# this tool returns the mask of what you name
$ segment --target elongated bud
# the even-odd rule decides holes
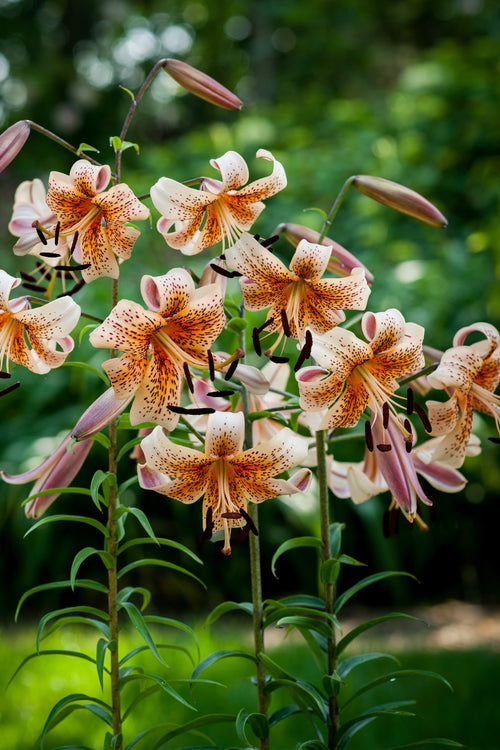
[[[443,228],[447,226],[447,220],[435,206],[415,191],[399,184],[382,178],[366,175],[356,175],[352,181],[353,186],[361,193],[382,204],[433,226]]]
[[[327,267],[330,272],[342,276],[349,276],[354,268],[358,267],[364,269],[366,281],[370,284],[373,282],[374,278],[372,273],[352,254],[336,242],[328,237],[324,237],[321,244],[331,247],[331,257]],[[290,223],[283,223],[278,225],[275,231],[283,235],[288,242],[296,248],[302,238],[311,243],[317,244],[321,233],[301,225]]]
[[[186,63],[182,61],[169,58],[164,61],[163,68],[170,76],[186,90],[202,99],[222,108],[233,110],[239,110],[242,106],[242,102],[231,92],[214,79]]]
[[[71,438],[75,440],[80,441],[93,436],[110,424],[113,420],[121,414],[131,401],[133,396],[127,399],[116,399],[113,388],[109,388],[91,404],[78,421],[71,433]]]
[[[4,170],[21,150],[25,143],[30,133],[30,126],[28,121],[23,120],[15,123],[0,135],[0,172]]]

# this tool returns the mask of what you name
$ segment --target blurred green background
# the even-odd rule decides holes
[[[398,4],[367,0],[251,1],[133,2],[129,0],[88,0],[78,3],[55,0],[0,0],[0,123],[2,130],[20,118],[34,120],[76,145],[84,141],[99,149],[102,161],[114,160],[108,137],[118,134],[131,101],[124,88],[136,91],[155,62],[162,57],[178,57],[202,69],[236,92],[245,103],[241,113],[220,111],[184,92],[162,72],[148,91],[127,135],[141,147],[139,158],[132,148],[124,154],[123,177],[141,195],[163,174],[181,180],[213,172],[207,162],[232,147],[246,156],[253,177],[266,172],[253,158],[258,147],[269,149],[286,165],[288,188],[268,203],[255,230],[268,236],[280,221],[298,222],[320,229],[321,217],[312,207],[327,211],[348,175],[359,173],[374,174],[406,184],[434,202],[450,221],[447,230],[433,229],[352,193],[343,206],[329,235],[358,256],[375,275],[370,310],[399,307],[407,319],[426,326],[426,344],[446,349],[458,328],[479,320],[500,323],[500,215],[498,209],[500,186],[499,72],[500,6],[492,0],[407,0]],[[379,606],[460,599],[483,604],[499,605],[497,537],[500,481],[499,448],[485,439],[494,433],[494,423],[479,419],[475,430],[483,439],[483,457],[465,462],[469,484],[459,496],[431,492],[436,510],[427,535],[402,524],[399,536],[384,540],[380,523],[388,496],[354,509],[348,501],[336,501],[334,515],[347,523],[346,552],[366,561],[372,570],[388,567],[405,568],[417,576],[421,585],[398,582],[366,593],[364,604]],[[33,440],[65,434],[103,385],[78,371],[64,368],[39,378],[15,369],[22,387],[1,401],[0,467],[13,473],[47,453],[53,443]],[[26,588],[40,582],[65,577],[81,539],[54,525],[23,540],[29,526],[20,507],[24,489],[1,485],[0,620],[11,623],[15,602]],[[229,561],[211,544],[204,549],[207,594],[162,572],[147,574],[158,607],[202,612],[225,598],[247,599],[247,549],[236,546]],[[73,156],[33,131],[22,153],[0,177],[2,267],[11,273],[32,268],[31,260],[15,258],[7,225],[16,186],[22,179],[46,178],[51,169],[69,172]],[[263,506],[261,515],[266,597],[311,584],[303,559],[291,557],[278,582],[270,574],[269,559],[282,540],[316,528],[317,520],[309,508],[278,501]],[[198,509],[138,493],[131,500],[147,511],[158,534],[175,538],[194,548],[202,528]],[[161,273],[185,261],[145,225],[134,255],[149,273]],[[76,299],[89,311],[105,315],[109,280],[99,280]],[[138,300],[137,272],[124,265],[122,289]],[[58,510],[86,511],[84,500],[61,498]],[[87,465],[88,477],[104,460],[98,445]],[[104,357],[83,347],[78,355],[98,365]],[[27,602],[25,614],[41,612],[42,600]],[[47,607],[61,604],[61,593],[46,595]]]

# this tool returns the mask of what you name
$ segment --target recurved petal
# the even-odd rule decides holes
[[[197,254],[209,246],[206,234],[199,231],[205,214],[205,208],[200,211],[192,216],[193,218],[185,221],[175,222],[161,218],[157,224],[157,229],[163,236],[168,245],[175,249],[180,249],[184,255],[193,255]],[[217,224],[218,237],[214,242],[219,240],[222,236],[219,225]],[[175,231],[169,231],[170,227],[175,223]]]
[[[186,480],[191,488],[191,492],[196,491],[198,497],[205,491],[206,487],[208,470],[213,462],[212,458],[197,450],[176,444],[166,437],[161,427],[157,426],[141,443],[141,447],[145,456],[147,466],[163,474],[178,480],[177,487],[181,486],[182,481]]]
[[[87,160],[82,159],[76,162],[72,167],[69,175],[74,184],[75,189],[87,197],[92,197],[106,188],[109,182],[111,175],[111,170],[108,165],[100,166],[90,164]]]
[[[428,376],[428,381],[431,387],[439,389],[453,387],[465,392],[469,391],[475,379],[483,366],[483,359],[471,346],[458,346],[446,350],[443,355],[437,369]]]
[[[176,268],[163,275],[154,277],[149,275],[144,275],[141,280],[141,293],[145,302],[150,310],[161,314],[165,318],[170,317],[178,313],[186,307],[192,299],[195,293],[195,287],[191,276],[187,270],[182,268]]]
[[[338,379],[334,374],[330,374],[324,369],[314,366],[310,366],[301,369],[296,373],[296,377],[299,389],[301,408],[307,411],[319,411],[329,407],[340,394],[343,386],[344,379]]]
[[[34,337],[47,340],[56,339],[62,339],[68,335],[74,328],[78,322],[80,316],[81,310],[78,304],[70,297],[64,296],[37,308],[24,310],[16,314],[16,318],[29,329],[30,338]]]
[[[306,459],[308,451],[308,444],[306,438],[299,436],[288,428],[283,428],[271,439],[235,457],[231,462],[238,480],[245,480],[249,482],[258,481],[271,478],[297,465]]]
[[[352,500],[355,504],[360,504],[373,497],[389,489],[381,477],[377,482],[373,481],[367,476],[359,465],[348,465],[347,472],[347,480],[350,496]]]
[[[191,188],[170,178],[161,177],[156,184],[151,187],[150,193],[153,204],[162,216],[173,221],[185,221],[200,216],[200,221],[205,209],[216,197],[212,194]]]
[[[464,345],[467,337],[470,333],[479,332],[483,334],[489,343],[488,346],[489,351],[484,353],[486,357],[495,349],[499,347],[500,343],[500,335],[497,329],[491,324],[482,322],[478,322],[469,326],[461,328],[455,335],[453,341],[453,346],[459,346]]]
[[[324,245],[320,245],[309,242],[304,239],[299,242],[290,264],[290,270],[303,279],[312,280],[320,279],[326,270],[331,255],[330,248]]]
[[[152,334],[164,324],[164,320],[159,314],[152,311],[145,310],[136,302],[124,299],[119,301],[108,317],[89,336],[90,343],[97,348],[110,348],[125,352],[136,358],[141,359],[147,354]]]
[[[354,269],[350,276],[336,279],[324,279],[310,282],[304,301],[308,308],[308,318],[310,327],[314,333],[322,334],[331,329],[345,318],[339,311],[348,310],[364,310],[370,293],[370,289],[367,283],[362,269]]]
[[[280,285],[294,280],[293,276],[279,259],[247,233],[243,233],[236,243],[226,250],[225,254],[228,265],[231,269],[237,271],[255,283],[271,291]]]
[[[320,336],[313,337],[312,356],[320,366],[335,372],[336,378],[343,381],[357,365],[364,363],[372,357],[371,347],[365,342],[358,338],[351,331],[339,328],[335,328]]]
[[[249,177],[249,172],[245,160],[237,152],[229,150],[219,158],[210,160],[211,166],[219,170],[221,174],[222,180],[220,188],[220,193],[225,193],[230,190],[234,190],[246,184]]]
[[[454,428],[459,418],[460,408],[460,404],[462,404],[462,410],[465,406],[465,399],[459,397],[459,393],[456,393],[445,402],[441,402],[430,400],[426,401],[426,407],[428,411],[428,415],[432,426],[432,435],[439,436],[448,433]]]
[[[61,229],[65,230],[71,227],[90,212],[93,206],[91,197],[84,196],[80,191],[76,190],[73,181],[70,176],[63,173],[53,171],[50,173],[48,183],[47,204],[61,222]]]
[[[144,377],[148,364],[147,355],[142,358],[136,358],[124,353],[121,357],[116,357],[105,361],[102,366],[108,377],[112,386],[117,399],[130,399],[137,390]]]
[[[168,334],[176,344],[182,348],[199,366],[207,366],[207,353],[225,326],[225,317],[222,298],[218,285],[213,284],[197,289],[193,298],[189,304],[177,314],[168,320],[166,327]]]
[[[148,208],[136,197],[134,193],[128,185],[124,183],[120,183],[110,188],[105,194],[96,196],[94,200],[94,205],[99,206],[102,211],[107,224],[123,223],[130,221],[147,219],[150,213]]]
[[[393,346],[401,340],[405,334],[405,321],[403,316],[398,310],[393,308],[379,313],[366,312],[363,316],[361,324],[362,331],[365,337],[370,343],[371,348],[374,353],[387,349]]]
[[[242,412],[216,412],[208,416],[205,444],[205,453],[213,457],[217,457],[232,456],[240,453],[243,447],[245,433],[244,416]]]
[[[282,164],[268,151],[260,148],[257,152],[257,158],[263,158],[273,163],[273,170],[271,175],[257,180],[238,191],[239,197],[245,197],[252,202],[263,200],[275,194],[286,187],[287,183],[286,174]]]
[[[339,397],[328,411],[321,426],[322,429],[326,429],[333,430],[342,427],[354,427],[359,421],[362,414],[369,402],[369,395],[361,380],[358,379],[354,382],[348,380],[343,391]]]
[[[423,476],[434,488],[444,492],[459,492],[464,488],[467,482],[466,478],[458,471],[437,461],[425,462],[420,459],[418,453],[418,449],[412,452],[413,463],[417,472]],[[425,444],[423,444],[421,449],[425,450]]]
[[[10,311],[9,297],[12,290],[21,284],[21,279],[12,276],[3,270],[0,270],[0,311]]]

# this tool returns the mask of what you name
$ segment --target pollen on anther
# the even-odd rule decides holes
[[[372,434],[371,425],[369,421],[365,421],[365,440],[367,448],[370,452],[373,452],[374,448],[373,436]]]
[[[281,321],[283,329],[284,332],[287,337],[291,337],[291,332],[285,308],[284,310],[283,308],[280,313],[281,317]]]

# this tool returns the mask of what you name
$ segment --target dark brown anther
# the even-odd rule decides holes
[[[4,389],[0,391],[0,397],[1,397],[17,389],[21,385],[19,381],[15,383],[10,385]]]
[[[404,426],[405,430],[409,433],[409,435],[405,440],[405,448],[407,453],[410,453],[412,450],[413,439],[412,438],[412,430],[410,421],[406,418],[404,421]]]
[[[65,292],[58,295],[58,298],[65,296],[73,296],[85,286],[85,282],[82,278],[71,290]]]
[[[209,392],[206,395],[210,397],[223,397],[221,398],[233,396],[235,392],[236,391],[228,389],[226,390],[221,390],[219,391],[217,390]]]
[[[4,371],[0,371],[0,379],[7,379],[11,377],[11,374],[8,372]]]
[[[269,358],[272,362],[280,364],[281,363],[288,363],[290,358],[286,356],[270,355]]]
[[[39,253],[41,257],[52,258],[59,258],[61,257],[60,253],[55,252],[43,251]]]
[[[22,285],[24,288],[35,292],[44,293],[48,290],[46,289],[48,288],[40,286],[36,284],[32,284],[27,282],[23,282]]]
[[[58,221],[55,228],[54,241],[56,246],[57,246],[59,241],[60,227],[60,222]]]
[[[283,329],[284,332],[287,337],[291,337],[291,332],[287,316],[286,311],[285,309],[282,309],[280,313],[281,317],[281,321]]]
[[[383,419],[383,428],[387,430],[389,423],[389,404],[385,401],[382,407]]]
[[[272,251],[271,245],[275,242],[279,240],[279,235],[274,235],[264,240],[260,241],[260,244],[264,247]]]
[[[211,381],[215,381],[215,373],[214,360],[212,352],[209,349],[207,352],[207,356],[209,368],[209,376]]]
[[[211,538],[213,531],[214,524],[213,523],[213,513],[212,508],[213,507],[209,506],[206,516],[205,523],[205,528],[202,533],[199,540],[198,545],[198,552],[200,552],[205,542]]]
[[[311,332],[307,329],[305,336],[305,342],[303,347],[295,364],[294,369],[295,372],[299,370],[305,360],[309,358],[311,354],[312,344],[312,336]]]
[[[414,410],[414,393],[412,388],[408,386],[407,393],[407,404],[406,411],[408,415],[412,414]]]
[[[382,444],[377,444],[376,447],[379,451],[384,452],[389,452],[393,449],[392,448],[391,444],[386,444],[380,443]]]
[[[35,282],[36,280],[36,278],[30,274],[20,271],[20,275],[23,280],[26,281],[31,282]]]
[[[370,452],[373,452],[374,448],[373,435],[372,436],[371,424],[368,420],[365,423],[365,440],[367,448]]]
[[[255,524],[249,514],[248,514],[246,510],[241,507],[239,509],[241,515],[245,520],[246,521],[249,528],[255,536],[258,536],[258,530]]]
[[[428,433],[432,432],[432,426],[428,416],[422,406],[415,401],[414,404],[414,409],[421,421],[425,429]]]
[[[225,372],[224,380],[226,381],[230,380],[237,368],[239,363],[239,362],[238,358],[230,364],[226,373]]]
[[[241,273],[234,271],[230,271],[214,263],[210,263],[211,269],[223,276],[227,278],[233,278],[241,276]]]
[[[383,530],[383,534],[385,538],[391,538],[398,533],[399,525],[399,514],[398,509],[395,508],[391,509],[386,509],[383,516],[382,523]]]
[[[259,333],[259,334],[268,327],[274,322],[274,318],[269,318],[257,329]]]
[[[194,393],[194,389],[192,377],[189,368],[188,364],[185,361],[183,364],[183,368],[187,384],[189,389],[191,393]]]
[[[232,541],[233,545],[240,544],[244,542],[248,537],[250,532],[250,527],[247,523],[241,530],[236,537],[233,537]]]
[[[38,224],[37,224],[35,228],[38,236],[43,245],[47,245],[47,240],[43,232]]]
[[[500,437],[492,436],[494,437],[488,437],[488,440],[493,443],[496,444],[500,444]]]
[[[168,405],[168,409],[174,413],[191,415],[195,415],[210,414],[215,412],[215,409],[208,407],[193,408],[189,408],[173,405]]]
[[[73,253],[77,243],[78,239],[78,232],[75,232],[72,242],[70,250],[70,254],[72,254]]]
[[[88,269],[91,265],[90,263],[85,263],[87,264],[83,264],[72,266],[61,265],[55,266],[56,271],[57,270],[66,271],[70,271],[72,272],[84,270]]]
[[[252,340],[255,352],[259,356],[263,355],[262,354],[262,349],[260,343],[259,334],[259,330],[258,328],[254,328],[252,332]]]
[[[240,512],[226,512],[220,514],[222,518],[229,519],[238,519],[242,517]]]

